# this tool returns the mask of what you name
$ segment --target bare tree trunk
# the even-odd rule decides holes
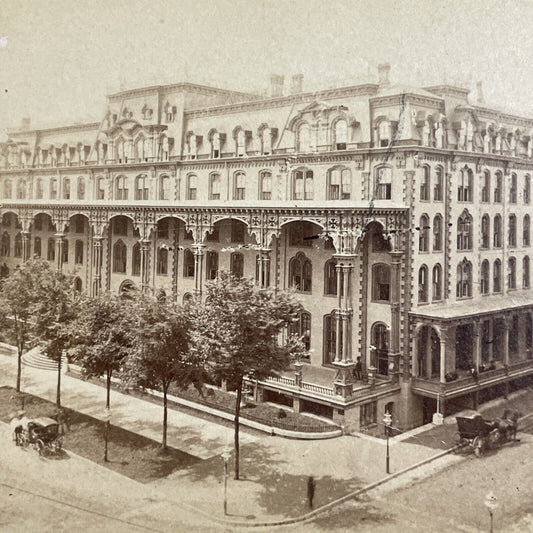
[[[106,376],[107,380],[106,381],[107,394],[106,392],[106,408],[110,410],[110,399],[111,379],[111,371],[107,371]]]
[[[16,390],[19,394],[21,391],[21,382],[22,366],[22,362],[23,348],[22,343],[17,342],[18,357],[17,360],[17,377]]]
[[[162,449],[167,451],[167,432],[168,416],[167,399],[167,395],[168,385],[163,384],[163,428]]]
[[[62,352],[60,352],[58,362],[58,377],[57,382],[56,401],[56,405],[59,409],[61,406],[61,383],[62,361]]]
[[[234,479],[239,480],[239,423],[240,411],[242,392],[242,377],[238,383],[236,400],[235,415],[235,429],[234,433],[235,455],[235,472]]]

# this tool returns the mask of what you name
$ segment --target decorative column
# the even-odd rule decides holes
[[[93,296],[95,297],[101,294],[102,290],[102,276],[103,254],[103,236],[94,236],[93,240],[94,264],[94,269]]]
[[[147,292],[150,286],[150,249],[151,241],[148,239],[144,238],[140,240],[141,248],[141,292]]]
[[[446,383],[445,374],[446,376],[446,331],[441,328],[440,333],[440,381],[441,385]]]
[[[481,364],[482,341],[481,336],[481,321],[475,321],[473,325],[474,341],[474,368],[478,376]]]
[[[200,300],[202,293],[202,284],[206,246],[201,243],[196,243],[192,245],[194,257],[194,296]]]
[[[354,268],[356,255],[349,253],[343,253],[334,255],[337,261],[336,269],[337,277],[337,287],[338,309],[335,310],[336,324],[336,352],[334,364],[337,368],[334,384],[335,394],[348,398],[352,396],[354,378],[353,373],[355,364],[352,358],[351,333],[351,328],[353,312],[352,305],[352,272]]]
[[[65,235],[62,233],[55,234],[56,244],[56,264],[58,272],[62,272],[63,264],[64,239]]]
[[[510,325],[509,320],[506,316],[503,320],[503,361],[505,369],[508,369],[509,365],[509,335]]]
[[[271,248],[261,248],[260,252],[259,265],[259,283],[262,288],[266,288],[270,286],[270,258]]]
[[[23,262],[27,262],[30,258],[31,244],[30,242],[31,238],[31,233],[28,231],[23,231],[22,234],[22,254]]]
[[[390,251],[391,259],[391,284],[390,288],[391,304],[391,325],[388,362],[389,364],[389,373],[394,383],[398,382],[400,369],[400,313],[401,291],[401,260],[403,255],[403,251],[397,250]],[[409,376],[408,362],[408,358],[404,362],[404,376]]]

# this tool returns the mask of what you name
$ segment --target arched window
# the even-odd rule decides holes
[[[41,179],[39,177],[36,182],[35,190],[36,198],[37,199],[43,199],[43,184]]]
[[[214,251],[208,251],[206,254],[206,279],[211,280],[216,279],[218,271],[218,253]]]
[[[461,170],[459,179],[458,192],[458,201],[468,202],[472,202],[473,172],[470,168],[465,168]]]
[[[294,288],[299,292],[306,292],[310,293],[312,288],[312,265],[310,260],[302,253],[299,253],[289,261],[289,285]]]
[[[327,295],[337,295],[337,283],[336,264],[336,260],[332,258],[325,263],[324,272],[324,293]]]
[[[71,198],[71,185],[70,178],[65,177],[63,180],[63,199],[67,200]]]
[[[392,184],[392,169],[389,167],[380,167],[375,170],[375,186],[374,190],[375,194],[375,198],[379,200],[391,200]]]
[[[157,275],[168,275],[168,248],[159,248],[157,252]]]
[[[118,163],[123,163],[124,161],[124,142],[122,138],[120,138],[117,142],[116,147],[116,151]]]
[[[55,261],[55,242],[53,238],[49,238],[47,242],[47,260],[50,261]]]
[[[512,173],[511,176],[510,188],[509,193],[509,201],[514,204],[517,203],[517,177],[516,173]]]
[[[85,179],[82,177],[78,177],[77,184],[77,196],[79,200],[84,200],[85,198]]]
[[[481,200],[483,202],[490,202],[490,173],[487,169],[483,173],[482,179]]]
[[[4,181],[3,188],[3,195],[4,199],[11,199],[12,197],[12,185],[11,180],[7,179]]]
[[[58,183],[56,178],[51,178],[50,183],[50,199],[54,200],[58,198]]]
[[[336,321],[334,315],[325,315],[324,318],[324,351],[323,360],[324,364],[330,364],[335,361],[336,353]],[[342,342],[342,334],[341,336],[341,344]]]
[[[169,143],[168,138],[165,134],[160,137],[160,144],[161,160],[166,161],[169,159]]]
[[[293,173],[293,200],[313,200],[313,170],[303,169],[302,170],[298,170]]]
[[[64,263],[68,263],[69,259],[69,241],[68,239],[64,239],[63,241],[62,252],[63,252],[62,261]]]
[[[502,201],[502,174],[499,170],[495,174],[494,195],[494,202],[499,203],[503,202]]]
[[[216,132],[214,132],[211,137],[212,155],[213,158],[220,158],[221,156],[221,137],[220,133]]]
[[[310,152],[310,133],[308,124],[304,123],[299,127],[297,135],[297,152]]]
[[[441,166],[437,166],[435,170],[435,177],[434,190],[433,188],[434,194],[434,201],[442,201],[443,197],[443,170]]]
[[[132,252],[132,276],[139,276],[141,272],[141,245],[138,241],[133,247]]]
[[[14,241],[14,257],[22,257],[22,236],[20,232],[16,234]]]
[[[419,224],[421,225],[417,228],[419,231],[419,252],[425,252],[429,251],[429,228],[430,230],[429,221],[429,217],[425,214],[421,216]]]
[[[488,214],[484,214],[482,218],[481,225],[481,236],[482,238],[481,247],[486,249],[490,248],[490,218]]]
[[[144,162],[145,160],[145,140],[143,136],[139,136],[139,137],[136,142],[135,148],[137,161]]]
[[[260,172],[260,200],[272,200],[272,176],[271,172],[267,171]]]
[[[425,201],[430,201],[430,169],[427,165],[423,167],[422,179],[420,185],[420,200]]]
[[[4,257],[9,257],[10,255],[10,235],[6,232],[4,232],[2,236],[0,251],[0,255]]]
[[[336,150],[345,150],[347,146],[348,129],[346,120],[341,119],[336,121],[334,129],[335,142],[335,146]]]
[[[438,301],[442,300],[442,269],[441,265],[437,263],[433,268],[432,273],[432,301]]]
[[[523,276],[522,277],[522,284],[523,288],[529,288],[530,286],[530,261],[528,256],[524,256],[523,260],[522,271]]]
[[[191,249],[186,248],[184,252],[184,270],[183,277],[194,277],[195,267],[194,255]]]
[[[127,250],[126,244],[122,240],[118,240],[113,247],[113,272],[117,273],[121,273],[126,274]]]
[[[481,265],[481,279],[480,286],[481,294],[488,294],[489,292],[490,269],[489,261],[485,259]]]
[[[307,312],[303,311],[299,315],[297,320],[290,323],[289,330],[289,334],[298,336],[303,342],[307,351],[310,349],[311,329],[311,314]]]
[[[209,194],[210,200],[217,200],[221,199],[221,181],[220,174],[216,173],[210,174],[210,187]]]
[[[468,213],[464,213],[458,218],[457,241],[457,250],[472,250],[472,217]]]
[[[526,214],[523,219],[523,246],[530,246],[530,216]]]
[[[82,281],[80,277],[76,277],[74,281],[74,288],[77,292],[81,292],[82,290]]]
[[[159,179],[159,199],[162,200],[170,200],[170,177],[166,175],[162,175]]]
[[[148,200],[149,198],[148,178],[147,175],[138,175],[135,180],[135,200]]]
[[[243,278],[244,268],[244,257],[242,253],[235,252],[231,254],[230,261],[230,270],[233,275],[239,278]]]
[[[375,264],[372,268],[372,300],[380,302],[390,302],[390,266],[385,264]]]
[[[372,325],[371,335],[372,347],[375,353],[374,356],[376,360],[372,362],[377,368],[378,373],[381,375],[388,375],[388,371],[389,363],[388,359],[389,345],[388,333],[386,325],[382,323],[376,323]]]
[[[493,270],[493,292],[497,293],[501,292],[501,262],[498,258],[494,261]]]
[[[334,168],[329,171],[328,176],[328,200],[346,200],[350,199],[351,195],[352,182],[351,179],[351,170],[344,168]]]
[[[517,242],[516,238],[517,230],[516,232],[517,227],[516,220],[516,216],[513,214],[509,216],[509,224],[508,243],[510,247],[516,247],[516,242]]]
[[[34,242],[34,256],[39,257],[41,257],[41,238],[39,237],[35,237]]]
[[[187,177],[187,200],[196,200],[197,198],[197,176],[193,174]]]
[[[470,262],[464,259],[457,267],[457,273],[456,294],[457,298],[461,298],[470,297],[472,294],[472,266]]]
[[[22,179],[19,179],[17,183],[17,199],[25,199],[26,197],[26,181]]]
[[[75,264],[78,265],[82,265],[84,261],[84,242],[81,240],[76,240],[75,245]]]
[[[99,200],[104,200],[105,198],[105,179],[102,177],[98,177],[96,180],[96,199]]]
[[[496,215],[494,219],[493,236],[493,246],[496,248],[500,248],[502,245],[502,220],[500,214]]]
[[[508,261],[508,267],[509,271],[508,274],[508,288],[511,289],[516,289],[516,258],[514,257],[510,257]]]
[[[245,200],[246,182],[246,177],[244,172],[236,172],[234,175],[234,189],[233,200]]]
[[[120,176],[116,178],[116,199],[119,200],[128,200],[128,187],[127,178],[124,176]]]
[[[523,196],[525,205],[526,204],[530,204],[531,194],[531,178],[529,174],[524,175],[524,191]]]
[[[426,265],[420,267],[418,274],[418,303],[424,303],[428,302],[428,269]]]

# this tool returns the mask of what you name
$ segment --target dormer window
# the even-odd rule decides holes
[[[142,109],[142,115],[144,120],[149,120],[151,119],[154,111],[145,104]]]
[[[196,159],[197,155],[197,136],[194,134],[190,134],[188,140],[188,154],[190,158],[191,159]]]
[[[389,146],[391,138],[391,128],[389,120],[384,120],[380,122],[378,129],[379,143],[379,147],[385,147]]]
[[[220,133],[216,132],[212,134],[212,157],[215,158],[220,158],[221,156],[221,137]]]
[[[236,141],[236,153],[237,157],[244,157],[246,154],[246,136],[245,131],[241,129],[237,132]]]
[[[335,146],[336,150],[345,150],[347,146],[347,132],[348,134],[347,122],[343,119],[336,121],[334,130],[335,136]]]
[[[268,155],[272,153],[272,133],[270,128],[267,127],[263,129],[262,134],[262,151],[263,155]]]

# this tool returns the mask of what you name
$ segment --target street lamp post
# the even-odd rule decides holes
[[[484,504],[487,508],[490,516],[490,533],[493,533],[493,515],[494,511],[498,508],[499,504],[496,496],[491,492],[490,493],[486,495],[486,500],[485,498]]]
[[[386,438],[386,473],[390,475],[390,453],[389,442],[390,430],[392,422],[392,417],[390,413],[386,410],[383,421],[385,426]]]
[[[228,469],[228,464],[231,454],[230,450],[226,449],[221,455],[224,461],[224,504],[223,502],[224,508],[224,516],[228,515],[227,514],[227,491]]]
[[[104,414],[105,428],[104,437],[105,441],[104,456],[104,461],[107,462],[108,460],[108,446],[109,434],[111,415],[109,407],[106,407],[105,410]]]

